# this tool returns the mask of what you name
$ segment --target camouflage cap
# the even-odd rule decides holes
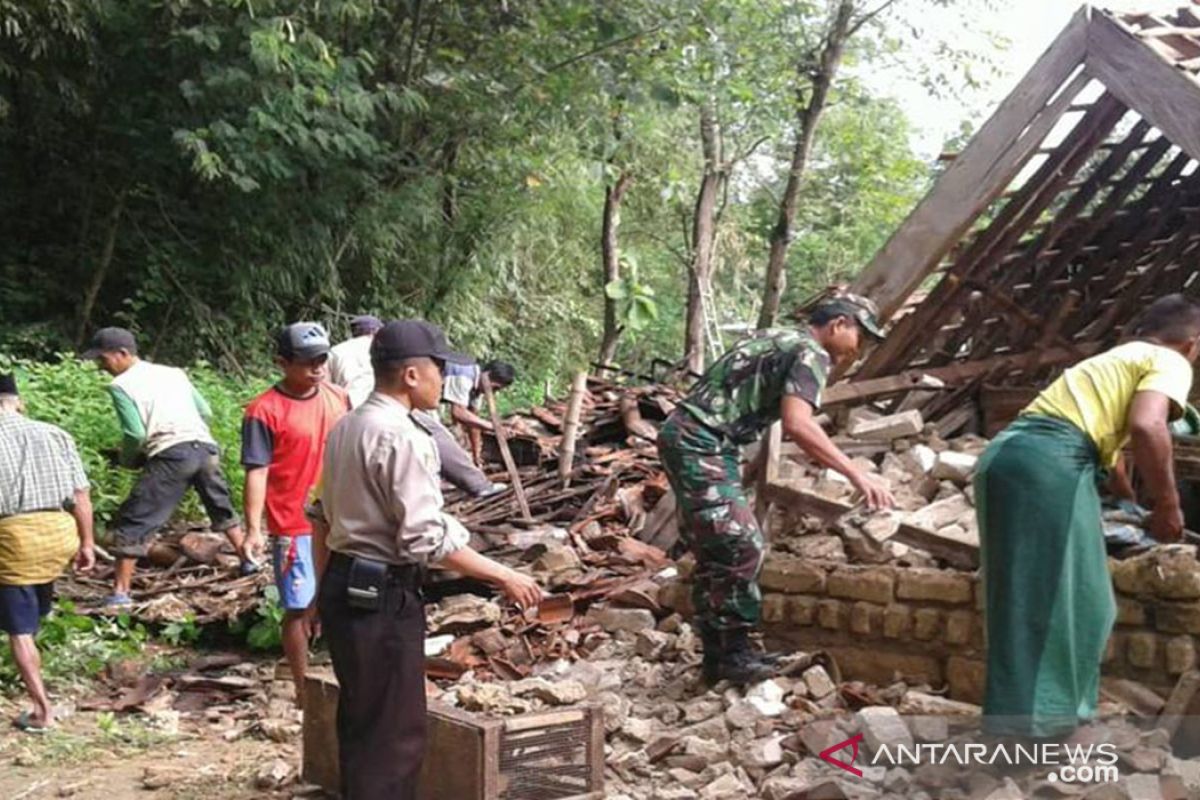
[[[882,340],[885,335],[879,319],[878,309],[874,302],[867,298],[853,293],[844,292],[829,297],[821,301],[813,310],[822,310],[849,316],[856,320],[862,329],[875,339]]]

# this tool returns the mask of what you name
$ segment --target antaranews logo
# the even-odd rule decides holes
[[[881,743],[871,758],[870,766],[901,767],[915,767],[928,764],[952,764],[965,767],[998,765],[1037,768],[1051,767],[1046,779],[1052,782],[1093,784],[1118,782],[1120,778],[1115,745],[1109,743],[1082,745],[1035,742],[1020,744],[999,743],[993,744],[961,742],[890,745]],[[864,734],[859,733],[820,752],[820,759],[859,778],[863,778],[863,772],[854,765]]]

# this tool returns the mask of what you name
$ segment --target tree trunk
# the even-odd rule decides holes
[[[786,284],[786,258],[794,233],[793,227],[797,209],[797,197],[810,157],[819,121],[827,105],[829,93],[842,59],[845,45],[852,32],[851,23],[854,0],[841,0],[832,20],[816,64],[798,63],[796,79],[799,83],[811,76],[811,89],[806,103],[803,98],[803,90],[797,87],[797,126],[788,178],[780,203],[776,222],[771,233],[763,301],[757,324],[758,329],[768,328],[775,323]],[[804,74],[811,65],[812,71],[809,77]]]
[[[601,235],[601,247],[604,287],[611,283],[620,279],[620,269],[618,239],[621,204],[625,193],[632,181],[632,175],[628,172],[622,171],[615,182],[606,186]],[[602,365],[610,365],[615,357],[618,340],[622,329],[618,321],[618,301],[610,298],[604,293],[604,331],[597,362]]]
[[[727,176],[726,166],[723,162],[721,132],[714,101],[710,98],[700,109],[700,132],[705,164],[693,216],[691,254],[685,328],[685,360],[687,369],[700,374],[704,369],[706,337],[704,315],[704,298],[709,295],[713,270],[717,207],[722,188]]]
[[[97,299],[114,257],[116,241],[125,202],[125,192],[120,192],[108,216],[108,229],[100,260],[90,282],[85,291],[80,311],[76,342],[77,348],[82,348],[85,343]]]

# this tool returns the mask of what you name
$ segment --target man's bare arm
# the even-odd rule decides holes
[[[853,463],[834,443],[815,419],[812,406],[800,397],[789,395],[783,398],[781,406],[781,419],[784,436],[794,442],[810,457],[822,466],[830,468],[846,476],[857,489],[863,493],[867,506],[873,509],[894,507],[895,501],[890,491],[857,468]]]
[[[465,406],[457,403],[451,403],[451,417],[453,421],[465,426],[470,429],[488,432],[493,431],[493,425],[488,421],[476,414]]]
[[[1161,542],[1175,541],[1182,535],[1183,521],[1173,467],[1173,449],[1168,425],[1171,401],[1163,394],[1151,391],[1136,393],[1129,412],[1128,423],[1135,464],[1151,498],[1152,514],[1148,524],[1151,534]]]
[[[86,488],[74,492],[74,505],[71,512],[80,542],[80,547],[75,560],[75,564],[77,572],[86,572],[91,570],[95,563],[93,507],[90,498],[90,493]]]

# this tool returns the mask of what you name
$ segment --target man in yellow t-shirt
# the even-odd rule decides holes
[[[1175,541],[1181,534],[1183,521],[1174,481],[1169,420],[1182,415],[1192,383],[1192,363],[1200,350],[1200,306],[1179,294],[1155,301],[1140,318],[1129,341],[1066,370],[1022,412],[1021,416],[992,442],[981,458],[974,478],[981,539],[988,654],[983,723],[989,732],[1043,737],[1068,734],[1094,714],[1098,698],[1101,659],[1115,619],[1115,603],[1107,567],[1097,483],[1103,472],[1119,466],[1121,450],[1130,443],[1152,510],[1147,527],[1159,541]]]

